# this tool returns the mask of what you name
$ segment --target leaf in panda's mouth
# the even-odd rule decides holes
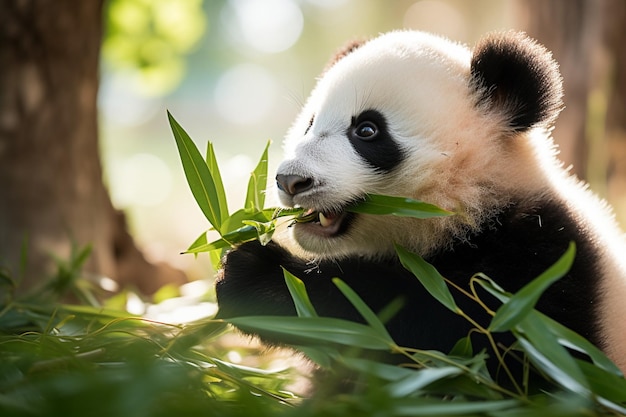
[[[344,216],[345,212],[322,212],[311,209],[308,209],[294,219],[296,223],[310,223],[314,222],[318,223],[323,227],[330,227],[339,221]]]
[[[454,215],[455,213],[441,208],[432,204],[410,198],[369,194],[361,200],[346,207],[346,211],[365,214],[388,215],[393,215],[407,217],[411,217],[423,219],[428,218]]]
[[[304,223],[316,221],[318,220],[319,214],[318,212],[312,209],[311,209],[304,211],[298,216],[294,218],[295,222],[300,223]]]
[[[363,199],[350,204],[345,207],[345,211],[353,213],[384,215],[392,215],[418,218],[422,219],[427,218],[453,215],[454,213],[440,208],[432,204],[409,198],[368,194]],[[329,225],[343,214],[340,212],[319,212],[313,209],[309,209],[304,211],[298,216],[294,218],[297,223],[319,222],[323,225]]]
[[[312,234],[327,238],[335,237],[341,235],[348,229],[354,214],[344,211],[317,211],[312,209],[308,209],[299,216],[295,218],[295,224]]]

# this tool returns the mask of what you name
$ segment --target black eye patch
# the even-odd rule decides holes
[[[386,119],[381,113],[375,110],[365,110],[357,116],[352,117],[351,124],[346,133],[351,144],[360,156],[371,166],[375,169],[385,172],[389,172],[394,168],[404,159],[404,155],[398,144],[391,136],[388,130]]]

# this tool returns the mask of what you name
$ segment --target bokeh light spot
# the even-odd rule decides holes
[[[165,162],[155,155],[145,153],[141,153],[132,156],[128,159],[113,161],[109,179],[112,199],[116,207],[123,208],[130,206],[154,206],[160,204],[168,198],[172,185],[172,177],[169,168]]]
[[[271,110],[276,100],[277,92],[277,85],[272,75],[266,70],[259,66],[251,64],[241,64],[227,71],[217,82],[214,97],[218,112],[224,119],[236,124],[250,124],[260,122]]]
[[[291,47],[299,38],[303,29],[304,19],[300,8],[294,0],[230,0],[224,15],[225,25],[230,28],[237,41],[241,42],[261,52],[270,53],[275,53],[283,51]]]

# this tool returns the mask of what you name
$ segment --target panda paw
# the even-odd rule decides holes
[[[216,292],[219,309],[218,318],[226,318],[250,315],[288,315],[295,314],[293,303],[284,280],[282,266],[292,261],[292,256],[278,244],[271,242],[264,246],[257,241],[250,241],[242,244],[228,252],[222,260],[222,268],[218,273],[216,283]]]
[[[289,255],[282,247],[275,243],[271,242],[266,245],[261,245],[257,240],[246,242],[227,252],[222,259],[222,266],[218,278],[219,280],[256,281],[255,276],[276,273],[282,274],[280,266],[286,259]]]

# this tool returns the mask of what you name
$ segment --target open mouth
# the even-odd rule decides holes
[[[352,213],[341,210],[342,211],[317,211],[313,209],[309,209],[295,219],[295,223],[296,227],[302,228],[311,233],[325,237],[335,237],[344,233],[347,229],[351,221],[355,215]]]

